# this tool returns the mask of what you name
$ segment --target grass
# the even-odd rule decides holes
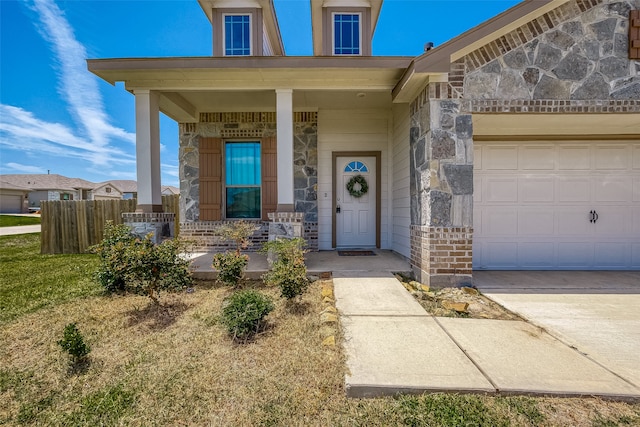
[[[79,274],[72,279],[60,281],[61,293],[73,297],[51,300],[46,293],[34,296],[33,308],[19,310],[0,325],[0,425],[92,426],[96,425],[333,426],[483,426],[639,425],[640,406],[594,399],[566,399],[447,394],[432,394],[369,399],[347,399],[344,388],[345,360],[341,347],[323,347],[319,314],[323,307],[319,283],[314,283],[294,308],[280,297],[278,288],[268,288],[258,282],[246,285],[274,297],[276,308],[267,318],[267,327],[255,339],[243,344],[232,341],[218,319],[223,300],[233,291],[229,288],[198,285],[193,292],[164,296],[164,309],[152,306],[147,298],[139,296],[103,296]],[[75,322],[92,348],[86,370],[70,371],[67,356],[56,343],[68,322]],[[16,257],[37,258],[29,253],[36,247],[22,236],[23,249],[13,240]],[[68,268],[66,256],[54,256],[47,260],[50,275],[61,264]],[[79,257],[76,264],[91,263],[92,257]],[[3,252],[8,242],[4,239],[1,243]]]
[[[40,233],[33,233],[10,236],[0,236],[0,306],[0,324],[14,319],[21,315],[68,301],[77,298],[101,293],[100,287],[91,280],[91,274],[95,269],[98,263],[97,256],[89,254],[69,255],[40,255]]]
[[[27,225],[37,225],[42,223],[40,217],[22,216],[4,215],[0,215],[0,227],[20,226]]]

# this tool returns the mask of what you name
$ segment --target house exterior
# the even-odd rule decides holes
[[[0,176],[0,180],[13,185],[28,189],[28,210],[39,210],[41,201],[62,200],[92,200],[92,191],[95,185],[94,183],[78,178],[70,178],[56,174],[4,174]]]
[[[0,213],[28,213],[28,196],[30,189],[16,185],[0,180]]]
[[[88,60],[89,70],[112,84],[120,80],[135,95],[138,187],[138,214],[151,220],[162,215],[158,125],[159,110],[180,123],[180,234],[203,237],[203,248],[216,249],[213,230],[220,222],[247,219],[263,225],[255,237],[257,242],[278,234],[302,234],[317,251],[351,246],[390,249],[408,258],[419,281],[443,285],[469,280],[473,269],[640,269],[640,0],[527,0],[467,32],[416,57],[371,57],[371,42],[382,7],[382,0],[311,0],[314,57],[286,57],[271,0],[198,0],[212,26],[213,50],[211,58],[141,58]]]

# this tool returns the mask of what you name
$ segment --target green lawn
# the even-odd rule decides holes
[[[34,233],[0,237],[0,324],[14,319],[23,314],[35,311],[41,308],[55,305],[76,298],[101,293],[101,288],[91,278],[92,273],[98,265],[98,259],[96,255],[89,254],[67,255],[40,255],[40,233]]]
[[[20,226],[25,225],[37,225],[42,223],[40,217],[21,216],[5,215],[0,215],[0,227]]]

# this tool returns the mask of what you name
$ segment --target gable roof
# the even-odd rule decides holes
[[[8,183],[33,190],[55,190],[72,191],[82,189],[93,189],[95,184],[86,180],[78,178],[70,178],[56,174],[6,174],[1,176],[2,180]]]

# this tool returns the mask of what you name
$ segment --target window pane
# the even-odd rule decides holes
[[[261,218],[261,212],[260,187],[249,188],[236,187],[226,188],[226,218]]]
[[[360,54],[360,16],[357,14],[334,14],[334,54]]]
[[[230,142],[226,144],[226,185],[260,185],[261,169],[260,148],[260,144],[256,142]]]
[[[261,151],[259,142],[226,142],[225,147],[225,169],[226,203],[226,218],[261,218]]]
[[[225,55],[232,56],[246,56],[251,54],[250,25],[250,15],[225,15],[224,18],[225,40]]]

